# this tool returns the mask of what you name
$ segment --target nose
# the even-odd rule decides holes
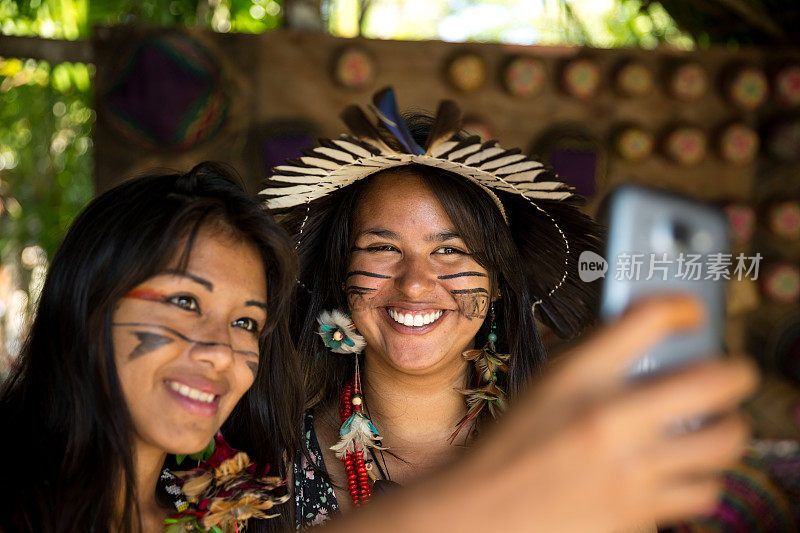
[[[401,268],[399,274],[395,279],[397,288],[407,297],[413,300],[423,298],[433,291],[435,287],[435,275],[426,257],[414,255],[408,255],[403,258],[401,262]]]
[[[219,318],[214,318],[209,316],[202,320],[194,330],[191,341],[190,358],[194,361],[207,365],[211,368],[218,371],[224,370],[232,366],[234,359],[233,349],[230,336],[230,329],[226,321]]]

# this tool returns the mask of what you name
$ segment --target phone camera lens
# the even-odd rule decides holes
[[[672,238],[677,248],[684,249],[688,247],[691,237],[691,229],[681,222],[674,222],[671,228],[672,232]]]

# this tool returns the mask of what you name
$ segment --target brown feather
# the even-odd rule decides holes
[[[429,153],[431,149],[442,142],[449,140],[455,136],[460,131],[461,121],[461,113],[459,108],[452,100],[443,100],[439,105],[437,110],[436,117],[432,125],[424,148],[426,153]]]

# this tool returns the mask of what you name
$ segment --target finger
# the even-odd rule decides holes
[[[702,362],[673,374],[639,384],[630,392],[624,393],[617,399],[614,413],[631,431],[631,437],[660,438],[677,422],[730,411],[736,408],[746,398],[754,392],[758,382],[758,374],[753,363],[746,359],[726,360],[721,359]]]
[[[687,434],[670,437],[659,443],[649,455],[648,463],[653,470],[654,479],[671,479],[706,474],[726,468],[741,458],[750,432],[749,427],[740,413],[732,413],[701,429]]]
[[[666,523],[675,522],[713,513],[719,503],[722,480],[721,476],[705,476],[698,478],[691,478],[669,483],[657,489],[653,508],[655,520],[660,523]]]
[[[672,295],[645,300],[637,303],[616,322],[606,326],[565,355],[563,362],[552,382],[555,387],[571,391],[592,389],[601,390],[619,382],[635,359],[669,335],[699,326],[703,319],[704,313],[702,303],[694,297],[686,295]]]

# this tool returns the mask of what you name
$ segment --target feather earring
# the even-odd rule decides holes
[[[339,433],[339,441],[330,448],[338,458],[343,460],[348,480],[348,488],[353,504],[357,507],[370,501],[372,493],[365,457],[371,448],[382,450],[381,436],[364,411],[359,362],[359,355],[366,345],[364,338],[358,334],[351,318],[340,310],[322,311],[317,319],[319,324],[318,333],[326,346],[334,353],[354,355],[354,376],[343,388],[340,398],[340,416],[342,423]]]
[[[492,303],[490,310],[491,323],[486,345],[481,349],[466,350],[462,355],[468,361],[472,361],[475,369],[476,377],[475,387],[470,389],[457,389],[460,393],[465,395],[468,408],[468,412],[460,421],[450,438],[451,444],[460,432],[470,421],[476,420],[483,410],[487,409],[490,415],[494,419],[498,418],[505,410],[507,406],[507,398],[505,393],[497,384],[497,376],[499,372],[508,372],[508,362],[511,355],[498,353],[495,344],[498,339],[495,320],[494,303]]]

